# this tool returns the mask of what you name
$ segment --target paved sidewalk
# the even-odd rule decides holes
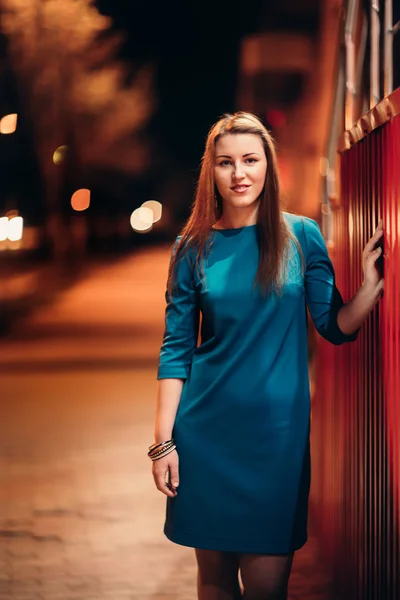
[[[195,600],[195,564],[192,550],[171,544],[163,537],[164,499],[153,486],[146,449],[152,436],[154,409],[156,358],[162,332],[164,302],[163,293],[168,257],[163,250],[148,250],[115,265],[96,269],[89,279],[83,280],[64,293],[52,307],[47,307],[19,324],[13,338],[0,341],[1,392],[0,449],[0,600]],[[304,549],[296,553],[290,588],[290,600],[328,600],[328,581],[319,563],[316,540],[312,537]]]

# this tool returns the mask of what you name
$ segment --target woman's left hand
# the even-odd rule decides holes
[[[383,222],[381,219],[373,235],[366,245],[363,252],[363,264],[364,280],[363,285],[368,288],[372,289],[378,296],[383,290],[384,284],[384,280],[380,275],[376,262],[381,256],[383,251],[381,247],[376,247],[376,245],[384,234],[383,226]]]

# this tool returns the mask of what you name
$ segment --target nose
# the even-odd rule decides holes
[[[236,180],[240,180],[244,178],[245,176],[242,166],[240,163],[236,163],[232,174],[234,179]]]

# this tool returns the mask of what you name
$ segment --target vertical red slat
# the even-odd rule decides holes
[[[385,290],[383,298],[363,326],[357,342],[336,348],[321,340],[318,346],[316,389],[313,405],[312,443],[313,461],[313,482],[311,494],[311,504],[321,539],[322,555],[330,560],[336,587],[336,597],[354,600],[394,600],[400,597],[400,305],[400,116],[394,116],[391,121],[367,135],[341,156],[341,207],[334,215],[335,246],[332,252],[338,286],[347,301],[362,283],[362,251],[380,219],[384,221],[385,236],[384,245]]]

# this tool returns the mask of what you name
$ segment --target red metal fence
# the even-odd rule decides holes
[[[341,207],[334,212],[335,245],[332,255],[336,270],[338,287],[347,301],[362,283],[362,250],[382,217],[384,224],[384,266],[385,288],[384,297],[365,323],[355,343],[336,348],[323,341],[319,345],[316,374],[316,393],[313,399],[312,426],[313,474],[311,505],[322,543],[321,548],[332,568],[335,585],[334,596],[346,600],[398,600],[400,596],[400,113],[400,90],[397,90],[359,122],[353,130],[346,132],[345,148],[341,158]]]

